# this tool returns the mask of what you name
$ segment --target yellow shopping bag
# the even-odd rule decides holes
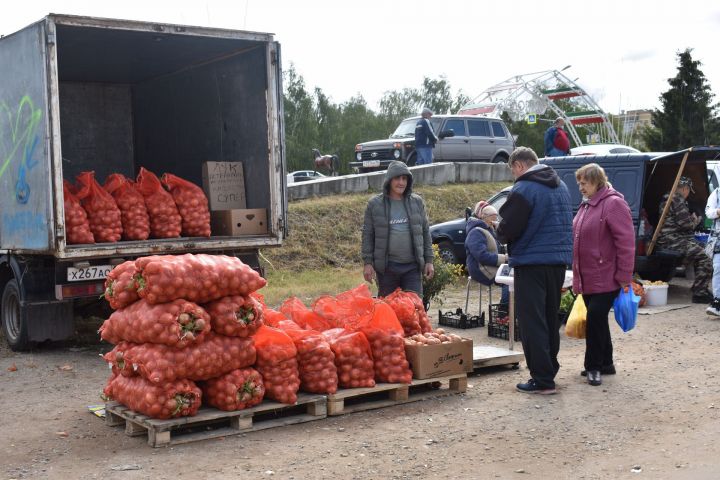
[[[565,332],[567,336],[580,339],[584,339],[586,335],[586,320],[587,310],[581,294],[579,294],[575,300],[567,321]]]

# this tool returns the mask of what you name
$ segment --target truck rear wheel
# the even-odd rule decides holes
[[[28,334],[28,326],[26,320],[23,315],[23,309],[21,305],[21,298],[19,285],[15,279],[11,279],[6,285],[3,292],[0,312],[1,316],[3,332],[10,347],[14,351],[27,351],[31,346]]]
[[[498,154],[492,159],[492,163],[507,163],[509,158],[504,155]]]

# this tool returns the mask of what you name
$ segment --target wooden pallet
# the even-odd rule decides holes
[[[467,374],[462,374],[420,380],[414,379],[411,384],[381,383],[374,387],[364,388],[342,389],[335,393],[327,396],[327,415],[332,416],[380,408],[452,394],[465,392],[467,388]]]
[[[298,401],[294,406],[266,400],[257,406],[244,410],[228,412],[209,407],[201,407],[196,416],[164,420],[153,419],[135,412],[116,402],[106,403],[106,424],[110,426],[125,425],[125,433],[130,436],[147,435],[149,446],[160,447],[234,435],[247,432],[317,420],[327,417],[326,396],[320,395],[298,394]]]

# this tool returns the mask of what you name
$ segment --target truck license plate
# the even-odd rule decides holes
[[[380,161],[378,160],[369,160],[367,161],[363,161],[363,167],[379,167],[380,165]]]
[[[105,279],[114,266],[108,265],[100,265],[96,266],[92,266],[84,268],[67,267],[67,281],[83,281],[101,279]]]

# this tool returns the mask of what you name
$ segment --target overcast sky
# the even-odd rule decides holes
[[[473,98],[487,88],[514,75],[571,66],[564,73],[583,87],[607,112],[659,106],[658,96],[668,88],[667,79],[675,75],[677,63],[676,52],[691,47],[715,93],[720,93],[720,56],[717,51],[720,16],[720,2],[697,0],[675,1],[657,0],[580,0],[424,1],[361,0],[352,2],[300,0],[197,0],[104,2],[79,0],[27,1],[6,6],[0,16],[0,34],[10,34],[51,12],[219,27],[275,33],[283,48],[283,65],[286,69],[292,62],[309,87],[319,87],[338,104],[360,93],[373,109],[384,91],[420,86],[424,75],[433,78],[444,75],[453,87]]]

